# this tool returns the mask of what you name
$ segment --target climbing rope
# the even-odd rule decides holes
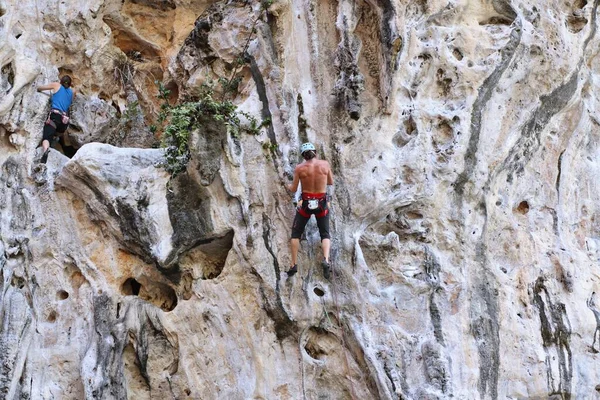
[[[332,267],[332,281],[331,281],[333,301],[336,309],[337,320],[341,330],[342,336],[341,334],[344,357],[344,361],[346,374],[350,382],[350,387],[352,399],[358,399],[354,389],[354,386],[350,371],[347,352],[346,350],[348,349],[346,338],[346,334],[343,323],[341,319],[341,316],[339,304],[337,296],[336,269]]]
[[[335,308],[338,323],[341,330],[342,336],[341,334],[344,357],[344,361],[346,374],[350,382],[350,387],[352,399],[358,399],[354,389],[354,385],[350,373],[350,369],[348,359],[347,349],[349,350],[347,345],[346,334],[343,323],[341,319],[341,315],[337,293],[337,278],[336,268],[334,268],[333,261],[334,257],[330,257],[331,262],[332,276],[331,282],[332,294],[332,298]],[[334,231],[336,226],[335,221],[333,210],[334,209],[330,209],[331,216],[334,223],[333,225]]]
[[[36,17],[38,29],[40,48],[42,52],[46,56],[47,60],[45,61],[50,61],[49,59],[49,55],[45,50],[45,48],[43,44],[44,42],[44,36],[43,36],[41,20],[40,15],[38,3],[38,0],[34,0],[35,7],[36,11]],[[46,68],[44,67],[43,66],[44,72],[46,72]]]

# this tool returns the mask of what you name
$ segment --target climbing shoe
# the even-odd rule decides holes
[[[291,277],[297,273],[297,264],[296,264],[287,271],[288,277]]]
[[[324,278],[328,280],[330,279],[330,275],[331,269],[329,262],[325,260],[323,260],[321,264],[323,269],[323,274]]]
[[[48,148],[43,154],[40,159],[40,163],[45,164],[46,164],[48,158],[49,150]]]

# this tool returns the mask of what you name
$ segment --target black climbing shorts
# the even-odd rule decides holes
[[[49,113],[49,120],[51,121],[46,120],[43,130],[43,140],[48,140],[50,143],[56,135],[56,133],[63,133],[68,129],[69,124],[63,124],[62,119],[62,115],[54,112]]]
[[[330,239],[329,224],[329,210],[327,205],[327,201],[325,197],[314,199],[318,201],[318,207],[314,209],[309,209],[309,200],[311,200],[310,196],[306,197],[303,193],[303,199],[301,207],[297,209],[292,228],[292,239],[300,239],[305,228],[312,215],[315,215],[321,239]]]

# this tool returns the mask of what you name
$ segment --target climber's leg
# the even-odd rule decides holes
[[[307,223],[310,218],[310,216],[307,217],[302,215],[297,211],[293,222],[291,240],[291,256],[292,266],[288,272],[289,277],[293,275],[297,272],[297,256],[300,245],[300,239]]]

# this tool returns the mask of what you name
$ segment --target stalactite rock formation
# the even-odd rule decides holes
[[[599,151],[600,137],[598,0],[555,1],[493,0],[277,0],[273,1],[155,0],[93,1],[3,0],[0,11],[0,399],[588,399],[600,397],[600,224]],[[223,84],[235,84],[233,102],[239,110],[268,122],[257,135],[234,131],[221,123],[206,123],[192,129],[189,139],[190,158],[185,171],[173,177],[166,170],[158,116],[165,101],[172,105],[196,98],[220,77]],[[294,208],[286,187],[299,160],[299,144],[313,141],[319,157],[331,162],[335,184],[331,201],[332,277],[325,280],[321,268],[321,245],[315,222],[310,222],[301,242],[298,274],[289,278],[289,240]],[[35,88],[69,73],[79,93],[72,106],[70,129],[40,165],[42,129],[49,111],[49,97]]]

